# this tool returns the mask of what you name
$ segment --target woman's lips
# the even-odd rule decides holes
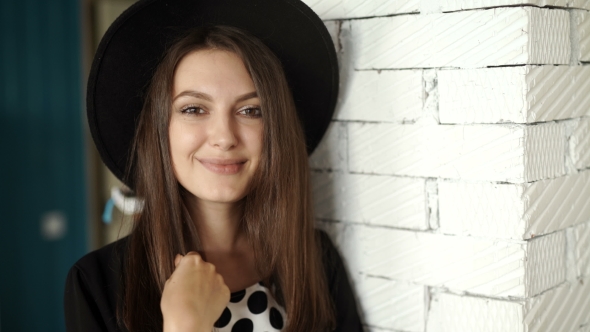
[[[241,159],[198,159],[204,167],[214,173],[224,175],[230,175],[238,173],[242,168],[246,161]]]

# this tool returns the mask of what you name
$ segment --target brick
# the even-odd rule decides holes
[[[432,298],[430,304],[430,309],[427,320],[427,331],[432,332],[448,332],[467,331],[490,332],[525,332],[523,321],[523,302],[519,301],[510,301],[457,295],[445,293],[435,293]]]
[[[511,67],[451,70],[442,70],[438,72],[439,103],[440,123],[526,123],[541,122],[578,117],[590,114],[590,67],[584,66],[524,66],[520,67]]]
[[[363,1],[353,0],[304,0],[302,1],[312,8],[322,19],[327,20],[347,18],[355,18],[382,15],[386,15],[408,13],[414,13],[419,11],[420,4],[420,0],[406,0],[402,1],[380,0]]]
[[[316,149],[309,158],[309,164],[312,169],[327,170],[343,171],[347,170],[347,161],[348,157],[347,152],[347,129],[346,124],[339,122],[332,122],[322,140]]]
[[[575,263],[576,275],[578,277],[582,276],[586,277],[590,277],[590,222],[588,222],[577,226],[573,228],[574,239],[573,248],[574,259]]]
[[[340,50],[339,34],[340,32],[340,22],[336,21],[326,21],[322,22],[324,23],[331,37],[332,41],[335,46],[336,51],[339,52]]]
[[[574,8],[581,8],[590,9],[585,0],[436,0],[440,2],[440,6],[443,11],[455,11],[465,9],[473,9],[491,7],[525,5],[532,5],[542,7],[546,6]]]
[[[547,235],[527,241],[527,248],[525,264],[525,284],[527,297],[534,296],[559,284],[566,280],[566,233],[563,231]]]
[[[323,219],[345,221],[404,228],[421,229],[428,229],[428,224],[426,209],[426,202],[425,179],[401,178],[397,177],[357,174],[326,173],[313,172],[312,179],[316,218]]]
[[[569,155],[575,168],[579,169],[590,168],[590,117],[584,117],[579,120],[575,126],[574,130],[569,139]]]
[[[590,2],[589,2],[586,0],[568,0],[568,3],[569,7],[573,8],[577,8],[581,9],[590,10]]]
[[[389,174],[425,177],[438,177],[456,179],[501,181],[518,183],[529,182],[547,178],[553,178],[564,174],[565,142],[564,128],[561,124],[549,123],[532,126],[514,125],[425,125],[421,124],[409,125],[361,123],[349,123],[348,153],[349,157],[349,170],[356,173]]]
[[[482,298],[444,293],[437,293],[433,295],[427,320],[427,330],[439,332],[449,331],[522,332],[567,331],[575,332],[584,330],[590,321],[590,287],[588,279],[582,279],[578,282],[565,283],[538,296],[529,299],[508,301],[498,299]]]
[[[532,296],[565,281],[565,232],[559,232],[528,241],[507,241],[492,239],[454,236],[339,223],[325,223],[324,228],[330,228],[329,232],[342,253],[353,276],[366,275],[467,292],[480,295],[524,298]],[[535,273],[543,272],[542,279]]]
[[[578,50],[579,48],[578,59],[581,61],[590,61],[590,13],[583,11],[575,11],[573,17],[573,25],[574,23],[578,39]]]
[[[523,64],[568,64],[570,60],[569,14],[563,10],[543,9],[532,7],[513,7],[426,15],[405,15],[390,17],[355,20],[343,23],[342,30],[349,30],[353,42],[352,49],[354,69],[422,68],[443,67],[459,67],[463,68]]]
[[[354,18],[423,12],[424,8],[424,0],[407,0],[403,1],[379,0],[364,1],[352,0],[304,0],[302,1],[312,8],[322,19],[328,20]],[[524,5],[531,5],[541,7],[547,6],[560,7],[590,9],[590,4],[585,0],[430,0],[436,2],[436,6],[439,11],[457,11],[465,9],[479,9],[493,7]]]
[[[468,235],[516,239],[525,239],[567,228],[590,220],[590,170],[553,179],[521,184],[476,183],[441,181],[438,184],[440,231],[447,234]]]
[[[366,324],[373,328],[381,328],[397,330],[421,332],[424,331],[425,303],[425,287],[386,279],[367,276],[363,276],[355,280],[356,292],[359,296],[360,307]]]
[[[395,122],[401,122],[414,121],[422,115],[423,98],[422,93],[422,70],[405,70],[403,71],[350,71],[341,85],[340,100],[334,118],[338,120],[349,120]]]
[[[525,325],[530,332],[551,331],[577,331],[583,325],[590,323],[590,283],[590,279],[586,278],[572,283],[566,283],[543,294],[526,301],[524,308],[525,315],[524,320]]]

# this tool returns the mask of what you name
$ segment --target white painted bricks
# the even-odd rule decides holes
[[[590,68],[583,63],[590,60],[590,0],[409,0],[403,1],[305,0],[326,19],[338,19],[325,22],[336,46],[341,67],[341,95],[327,136],[310,159],[316,216],[340,249],[351,275],[367,331],[383,332],[388,331],[564,331],[589,332],[590,292],[580,281],[587,283],[590,267]]]
[[[471,235],[490,237],[518,239],[525,239],[567,228],[590,220],[590,170],[554,179],[522,184],[494,183],[487,182],[473,183],[452,181],[439,181],[438,185],[439,205],[440,231],[448,234]]]
[[[561,7],[590,9],[590,4],[585,0],[409,0],[405,1],[393,0],[373,0],[369,1],[347,0],[304,0],[304,2],[314,10],[321,17],[326,20],[390,15],[395,14],[414,13],[418,12],[425,13],[446,11],[456,11],[464,9],[476,9],[505,6],[524,5],[532,5],[540,7],[548,6]]]
[[[569,154],[575,168],[579,169],[590,168],[590,117],[585,117],[580,119],[577,123],[573,132],[569,139]]]
[[[426,287],[402,282],[398,282],[386,279],[367,276],[361,276],[355,280],[357,294],[363,294],[360,298],[360,304],[363,309],[364,323],[370,326],[406,331],[419,332],[423,331],[425,323],[424,319],[426,312],[425,304],[426,296]]]
[[[485,10],[426,15],[407,15],[351,21],[342,23],[342,29],[348,29],[353,42],[351,49],[354,69],[414,68],[437,67],[478,67],[523,64],[568,64],[570,60],[569,15],[565,10],[553,10],[530,7],[515,7]]]
[[[427,331],[432,332],[461,331],[504,332],[508,331],[521,332],[569,331],[576,332],[586,324],[590,323],[590,279],[586,278],[572,283],[566,283],[535,297],[522,301],[512,301],[464,296],[446,293],[435,293],[430,304]]]
[[[573,254],[576,271],[576,277],[584,276],[585,277],[590,277],[590,222],[583,224],[579,225],[573,228],[573,244],[572,242]]]
[[[349,170],[356,173],[389,174],[426,177],[437,177],[455,179],[500,181],[520,183],[564,175],[565,139],[563,125],[555,123],[550,123],[533,126],[507,125],[410,125],[359,123],[350,123],[348,128]]]
[[[309,6],[321,17],[326,20],[331,19],[374,16],[379,15],[386,15],[404,13],[417,12],[420,4],[420,0],[397,1],[387,0],[373,0],[369,1],[347,0],[303,0]]]
[[[577,34],[579,45],[579,52],[578,57],[580,61],[590,61],[590,13],[583,11],[575,11],[572,18],[573,22],[576,26]]]
[[[442,70],[438,72],[439,101],[440,123],[502,123],[507,122],[520,123],[544,122],[560,119],[564,119],[590,115],[590,66],[521,66],[513,67],[453,70]]]
[[[309,164],[312,169],[320,169],[336,171],[343,171],[347,170],[348,150],[347,143],[348,129],[346,123],[332,122],[329,127],[322,140],[314,152],[310,157]]]
[[[335,119],[340,120],[355,120],[368,121],[397,122],[416,121],[422,114],[423,99],[422,88],[422,70],[406,70],[404,71],[350,71],[346,78],[346,82],[340,95],[341,99],[336,110]]]
[[[524,332],[523,315],[523,311],[524,304],[520,301],[511,301],[458,295],[446,293],[435,293],[431,299],[427,330],[430,332],[458,332],[462,331],[495,332]]]
[[[317,217],[321,219],[337,220],[403,228],[428,229],[428,219],[426,207],[426,198],[425,179],[400,178],[385,176],[358,174],[313,172],[312,177],[312,182],[314,189],[315,211]]]
[[[565,280],[565,233],[555,233],[529,241],[505,241],[494,239],[455,236],[337,223],[326,223],[323,227],[328,228],[344,256],[354,279],[364,275],[439,287],[481,295],[524,298],[532,296],[557,285]]]

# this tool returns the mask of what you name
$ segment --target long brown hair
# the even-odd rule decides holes
[[[135,185],[137,195],[145,200],[143,211],[136,219],[130,239],[123,280],[123,298],[118,313],[119,322],[130,331],[160,331],[163,325],[159,303],[165,282],[174,270],[173,260],[176,254],[200,249],[198,233],[183,204],[181,187],[174,176],[169,150],[168,128],[169,124],[174,70],[181,59],[190,52],[205,49],[217,49],[233,52],[241,58],[252,79],[261,102],[264,129],[261,161],[250,185],[250,191],[244,199],[244,214],[240,224],[254,251],[257,271],[266,284],[275,288],[275,297],[286,308],[286,331],[325,331],[334,329],[334,312],[322,263],[319,240],[315,231],[310,191],[305,139],[296,111],[291,93],[279,60],[261,41],[238,29],[229,27],[209,27],[194,30],[171,46],[153,76],[139,120],[131,156],[130,179]]]

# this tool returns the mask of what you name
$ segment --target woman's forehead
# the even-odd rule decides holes
[[[234,53],[226,51],[214,49],[206,49],[192,52],[183,57],[175,70],[173,82],[173,99],[182,98],[183,96],[190,97],[197,97],[205,100],[209,100],[231,96],[236,97],[251,94],[256,91],[254,84],[242,60]]]

